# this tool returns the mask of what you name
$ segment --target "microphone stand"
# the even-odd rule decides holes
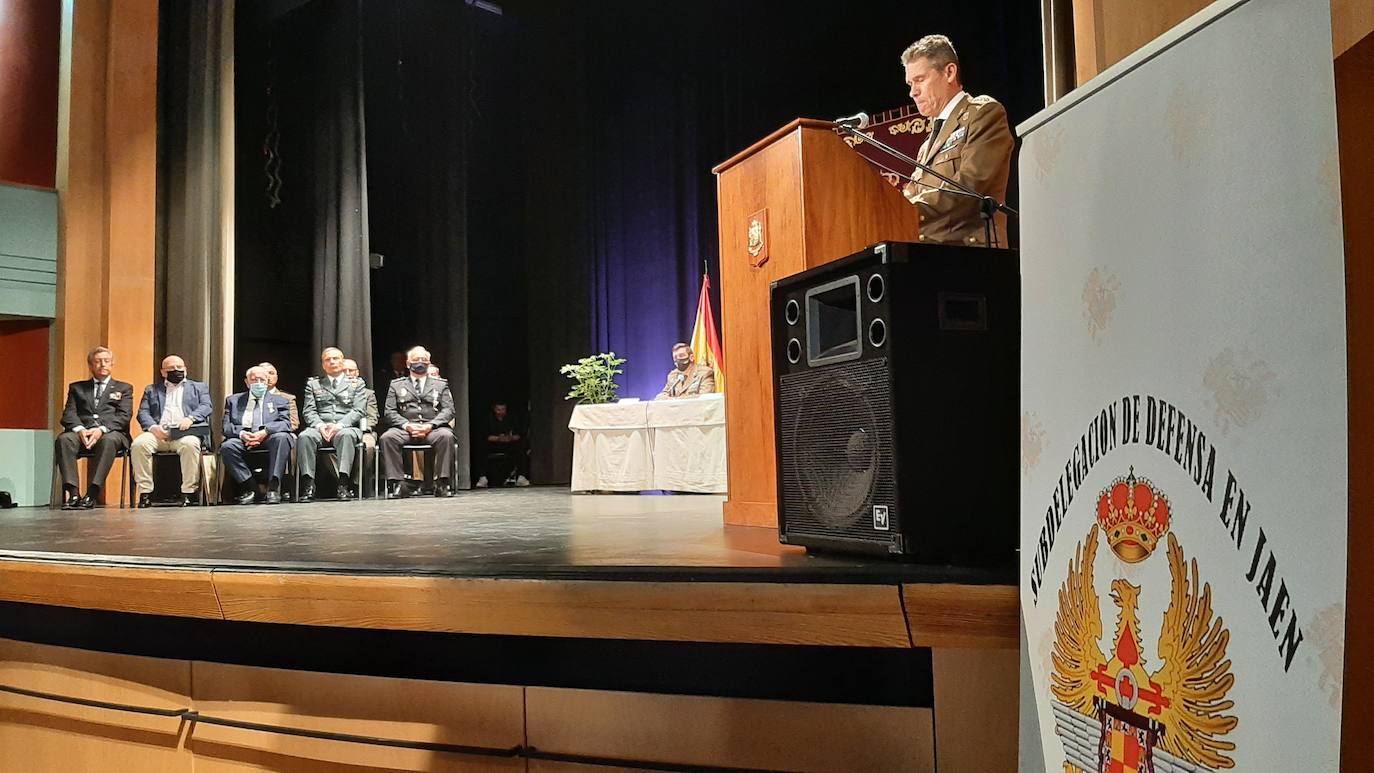
[[[986,244],[990,249],[993,245],[992,236],[992,224],[994,215],[999,211],[1019,219],[1019,212],[994,198],[980,193],[939,172],[894,148],[864,133],[855,126],[837,121],[834,125],[837,130],[855,137],[861,141],[868,143],[896,159],[907,163],[947,184],[953,188],[936,188],[945,192],[972,197],[980,201],[980,213],[984,222]],[[878,165],[899,177],[917,183],[916,178],[896,171],[882,164]]]

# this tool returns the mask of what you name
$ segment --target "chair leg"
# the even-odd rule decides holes
[[[122,457],[121,484],[119,505],[120,509],[125,509],[126,505],[126,482],[128,477],[129,457],[127,454]]]

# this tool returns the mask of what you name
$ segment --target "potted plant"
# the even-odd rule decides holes
[[[592,404],[608,403],[614,401],[619,385],[613,380],[616,375],[624,372],[618,367],[627,361],[623,358],[616,358],[614,351],[581,358],[577,363],[563,365],[559,372],[575,382],[565,399],[578,399],[582,402]]]

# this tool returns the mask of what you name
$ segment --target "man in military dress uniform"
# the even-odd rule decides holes
[[[379,413],[378,402],[375,389],[367,388],[364,381],[366,397],[365,417],[360,426],[362,433],[362,440],[359,463],[363,464],[363,490],[366,491],[375,485],[374,476]],[[345,374],[361,380],[360,370],[355,360],[347,358],[343,361]]]
[[[391,381],[385,402],[384,419],[389,428],[380,436],[379,445],[389,493],[405,496],[413,493],[410,487],[403,484],[402,447],[409,443],[419,444],[430,443],[434,457],[435,496],[452,496],[450,477],[454,458],[454,435],[448,423],[455,418],[454,402],[448,385],[444,379],[428,376],[430,353],[422,347],[416,347],[407,352],[407,365],[410,375]]]
[[[672,352],[675,368],[668,374],[665,386],[655,399],[675,399],[715,393],[715,378],[714,369],[707,363],[694,363],[693,352],[688,344],[679,342],[673,346]]]
[[[361,424],[366,414],[367,397],[364,382],[345,373],[343,351],[329,346],[321,352],[322,377],[312,377],[307,380],[304,396],[303,416],[306,427],[299,435],[297,449],[297,463],[301,479],[300,502],[313,502],[315,495],[315,475],[318,447],[323,444],[336,448],[338,467],[338,500],[345,501],[351,498],[351,473],[357,457],[357,450],[362,438]]]
[[[971,96],[963,90],[960,63],[951,41],[943,35],[929,35],[907,48],[901,56],[910,95],[922,116],[932,120],[933,128],[919,152],[917,160],[972,190],[1001,202],[1005,201],[1014,141],[1004,107],[990,96]],[[921,241],[947,244],[986,245],[987,238],[979,199],[959,193],[935,176],[917,169],[914,182],[908,183],[902,191],[918,208]],[[993,235],[1001,235],[1000,246],[1007,247],[1005,214],[995,214]]]

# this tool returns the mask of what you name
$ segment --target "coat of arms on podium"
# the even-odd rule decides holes
[[[747,228],[747,250],[750,257],[750,265],[755,268],[760,267],[769,260],[767,237],[767,209],[765,208],[750,215]]]
[[[1211,584],[1200,584],[1197,558],[1187,561],[1175,535],[1170,532],[1170,501],[1147,479],[1134,475],[1134,469],[1102,491],[1097,501],[1096,521],[1076,550],[1058,597],[1051,680],[1056,731],[1064,746],[1065,771],[1105,773],[1197,773],[1234,767],[1234,743],[1223,737],[1236,727],[1237,719],[1226,714],[1235,704],[1226,697],[1235,680],[1226,651],[1230,635],[1221,618],[1213,616]],[[1110,581],[1110,597],[1118,609],[1117,623],[1104,653],[1099,643],[1104,631],[1093,571],[1099,535],[1119,559],[1131,565],[1147,561],[1165,538],[1172,589],[1157,644],[1159,667],[1149,670],[1142,640],[1137,605],[1142,588],[1122,577]]]

